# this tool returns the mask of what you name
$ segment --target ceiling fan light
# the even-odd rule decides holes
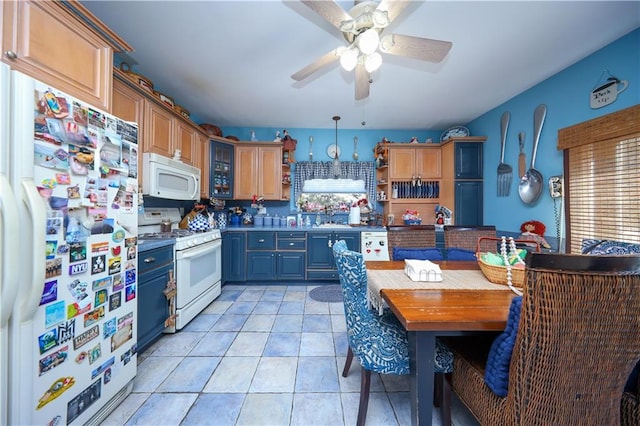
[[[358,46],[364,54],[370,54],[376,51],[380,40],[379,35],[377,30],[373,28],[370,28],[358,36]]]
[[[371,73],[378,69],[381,65],[382,63],[382,56],[377,52],[373,53],[365,56],[364,65],[367,72]]]
[[[347,71],[352,71],[355,67],[357,63],[358,59],[358,53],[357,49],[351,48],[343,52],[340,58],[340,63],[343,68]]]
[[[387,27],[390,23],[390,20],[388,16],[388,12],[379,10],[377,10],[377,9],[373,11],[371,18],[372,23],[375,28],[383,28]]]

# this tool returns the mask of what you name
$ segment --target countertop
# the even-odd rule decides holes
[[[246,231],[250,232],[261,231],[269,231],[300,232],[326,232],[330,231],[351,232],[378,231],[386,231],[386,228],[382,226],[349,226],[341,225],[331,226],[327,225],[323,226],[301,227],[269,226],[240,225],[242,226],[228,226],[220,231],[223,233],[228,232],[235,232]]]
[[[139,253],[158,248],[175,244],[175,239],[169,238],[170,239],[154,240],[147,240],[139,239],[138,244],[138,249]]]

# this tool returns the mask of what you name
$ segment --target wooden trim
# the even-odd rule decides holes
[[[107,42],[111,45],[115,52],[130,52],[134,50],[133,47],[107,26],[89,10],[78,1],[76,0],[62,0],[56,3],[58,3],[66,9],[83,24],[98,34]]]

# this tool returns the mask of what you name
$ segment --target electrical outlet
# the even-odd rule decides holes
[[[562,197],[563,193],[563,191],[562,176],[554,176],[550,177],[548,182],[549,186],[549,192],[551,197],[553,198],[557,198]]]

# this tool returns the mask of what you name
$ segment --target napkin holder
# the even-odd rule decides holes
[[[442,281],[442,272],[439,266],[428,260],[405,259],[405,274],[413,281],[438,282]]]

